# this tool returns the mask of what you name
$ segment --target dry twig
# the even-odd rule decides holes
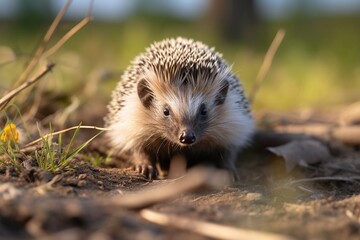
[[[268,72],[272,63],[274,57],[285,35],[285,30],[281,29],[277,32],[277,33],[272,42],[265,56],[262,64],[259,70],[259,71],[249,95],[249,100],[252,104],[254,102],[255,98],[256,95],[260,86]]]
[[[197,167],[197,168],[192,169],[184,176],[166,183],[162,185],[158,185],[154,188],[143,189],[140,191],[135,193],[131,193],[114,198],[112,202],[116,205],[127,208],[132,209],[137,209],[142,208],[158,203],[173,199],[180,195],[194,190],[199,188],[208,186],[213,187],[222,187],[228,185],[230,181],[228,173],[224,171],[206,168]]]
[[[23,84],[11,91],[3,97],[0,100],[0,110],[3,110],[6,106],[9,101],[19,93],[30,86],[35,83],[48,73],[50,71],[51,71],[54,66],[54,64],[48,64],[45,69],[40,72],[34,79],[24,82]]]
[[[55,43],[53,47],[52,47],[43,54],[44,56],[44,58],[46,58],[53,54],[62,46],[75,34],[92,20],[91,12],[92,12],[93,1],[91,1],[89,7],[87,14],[87,16],[83,19],[65,34],[60,40]]]
[[[55,52],[67,41],[76,33],[88,23],[92,20],[91,13],[92,9],[93,1],[90,2],[89,8],[86,17],[63,36],[60,40],[56,42],[54,46],[45,52],[47,44],[50,40],[63,17],[71,4],[72,0],[68,0],[64,6],[59,12],[50,26],[43,39],[41,43],[36,50],[33,56],[23,72],[17,82],[20,86],[8,93],[5,97],[15,92],[17,93],[16,94],[4,101],[0,101],[0,110],[3,110],[13,97],[20,91],[16,92],[17,88],[23,90],[28,87],[34,82],[30,81],[26,82],[30,75],[38,64],[42,58],[48,57]],[[31,109],[30,113],[26,116],[30,117],[37,112],[38,105],[34,105]],[[33,82],[30,85],[29,82]]]
[[[146,220],[150,222],[158,224],[164,226],[168,226],[176,228],[187,231],[189,231],[205,236],[213,238],[223,239],[252,240],[289,240],[294,239],[288,236],[272,233],[265,232],[231,227],[203,221],[195,220],[178,216],[165,214],[157,212],[148,209],[144,209],[140,211],[140,216]]]

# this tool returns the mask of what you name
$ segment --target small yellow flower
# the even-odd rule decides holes
[[[16,130],[16,125],[12,123],[8,123],[4,128],[1,134],[1,140],[4,142],[11,141],[18,142],[19,135],[17,129]]]

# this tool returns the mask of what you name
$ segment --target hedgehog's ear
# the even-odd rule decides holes
[[[226,98],[229,86],[228,80],[227,82],[225,79],[225,82],[224,80],[220,89],[220,92],[218,94],[215,99],[215,103],[216,105],[220,105],[224,103]]]
[[[140,80],[137,86],[137,90],[138,96],[144,107],[149,108],[150,108],[153,99],[153,95],[152,91],[149,86],[146,80],[145,79],[141,79],[143,80]]]

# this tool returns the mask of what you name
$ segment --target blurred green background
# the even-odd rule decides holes
[[[290,1],[272,0],[245,1],[229,0],[186,0],[180,1],[152,0],[122,1],[106,0],[95,0],[93,8],[94,20],[67,42],[56,54],[52,55],[48,60],[58,64],[45,85],[51,92],[72,94],[78,96],[84,93],[84,100],[95,99],[106,102],[110,99],[110,93],[119,79],[121,74],[133,58],[154,41],[172,37],[181,36],[196,39],[216,48],[233,67],[233,71],[242,79],[247,93],[251,89],[265,54],[278,29],[282,28],[286,30],[286,36],[278,51],[268,74],[257,95],[254,105],[255,109],[287,110],[305,107],[327,108],[347,104],[359,100],[360,90],[360,1],[340,1],[324,0],[312,1],[294,0]],[[0,93],[4,93],[16,81],[38,45],[54,17],[65,1],[54,1],[0,0]],[[56,31],[50,46],[86,15],[89,1],[74,0],[65,18]]]

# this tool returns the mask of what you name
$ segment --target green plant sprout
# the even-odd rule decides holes
[[[64,170],[68,170],[73,168],[72,161],[73,157],[77,154],[83,149],[93,140],[103,132],[101,131],[88,140],[77,147],[74,147],[74,142],[78,134],[81,127],[81,122],[76,129],[67,147],[64,147],[62,138],[62,134],[59,134],[57,143],[53,141],[53,134],[48,134],[44,137],[42,137],[42,148],[35,151],[35,158],[39,167],[40,168],[46,170],[50,172],[56,172]],[[51,133],[51,126],[50,131]]]

